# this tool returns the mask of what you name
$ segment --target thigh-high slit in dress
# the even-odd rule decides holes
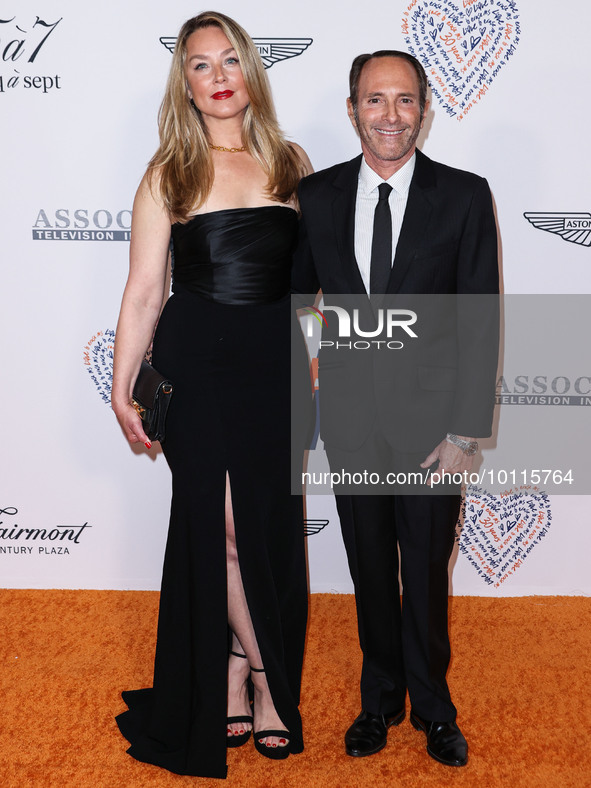
[[[290,494],[290,308],[289,291],[291,255],[297,234],[297,213],[280,205],[255,208],[231,209],[198,215],[172,228],[174,249],[173,292],[162,313],[153,343],[153,365],[174,384],[163,450],[172,472],[173,491],[170,523],[163,569],[153,687],[122,693],[129,710],[116,718],[121,731],[131,744],[128,752],[138,760],[159,765],[175,773],[211,777],[226,777],[228,627],[224,507],[226,479],[229,475],[239,565],[248,606],[275,708],[290,734],[291,753],[304,749],[298,705],[307,611],[307,599],[302,500]]]

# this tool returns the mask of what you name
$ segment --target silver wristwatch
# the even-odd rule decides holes
[[[475,455],[478,450],[478,442],[465,440],[460,438],[456,434],[447,433],[446,437],[446,441],[460,448],[465,455],[471,456]]]

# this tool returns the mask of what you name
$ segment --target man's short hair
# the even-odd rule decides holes
[[[411,64],[417,75],[419,86],[419,94],[420,114],[422,119],[427,99],[428,80],[424,69],[420,62],[413,56],[407,52],[395,50],[380,50],[370,54],[362,54],[356,57],[353,61],[349,76],[350,94],[350,99],[355,115],[357,114],[358,92],[358,87],[362,70],[366,63],[375,58],[390,57],[399,58],[405,60]]]

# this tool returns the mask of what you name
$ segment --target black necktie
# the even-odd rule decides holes
[[[392,265],[392,226],[391,213],[388,200],[392,188],[388,183],[384,182],[379,185],[379,199],[375,209],[374,218],[370,268],[370,294],[385,294]]]

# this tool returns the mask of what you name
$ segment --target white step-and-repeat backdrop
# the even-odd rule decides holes
[[[135,189],[157,144],[156,117],[171,58],[171,46],[183,20],[205,9],[185,0],[151,2],[107,0],[91,6],[71,0],[3,1],[0,9],[1,265],[1,372],[0,586],[20,588],[158,588],[169,511],[170,475],[160,449],[129,448],[108,405],[112,344],[127,267],[131,208]],[[345,111],[348,71],[354,55],[386,48],[406,49],[421,58],[430,78],[433,102],[419,145],[431,158],[487,176],[493,193],[500,227],[504,289],[511,294],[591,293],[591,204],[586,91],[591,10],[586,0],[568,0],[558,6],[548,0],[382,0],[281,3],[220,2],[215,9],[235,17],[255,39],[268,70],[281,123],[287,135],[307,149],[316,170],[353,157],[360,148]],[[522,484],[509,477],[503,498],[468,491],[464,529],[459,533],[450,586],[456,595],[590,594],[589,496],[547,495],[542,484]],[[568,408],[582,446],[590,441],[591,367],[588,353],[567,369],[538,352],[533,364],[525,346],[521,365],[519,347],[499,384],[500,424],[505,410],[514,420],[534,407],[542,430]],[[310,577],[312,591],[351,591],[333,499],[311,495],[307,504]],[[261,379],[261,396],[272,396]]]

